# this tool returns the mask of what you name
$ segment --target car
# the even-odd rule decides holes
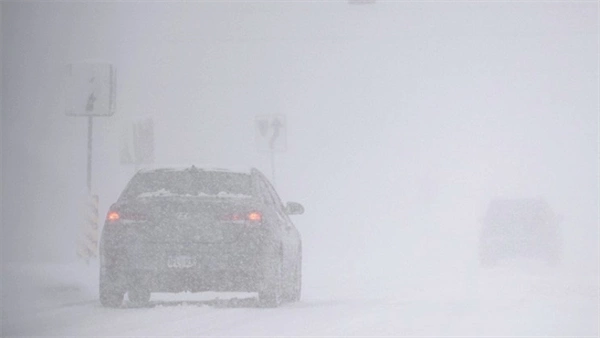
[[[260,306],[277,308],[281,303],[298,301],[301,297],[302,279],[302,242],[299,232],[288,216],[304,213],[304,206],[295,202],[282,203],[274,187],[260,171],[254,168],[247,171],[236,171],[220,169],[203,169],[193,166],[184,168],[163,168],[139,171],[133,176],[116,201],[108,210],[99,245],[99,294],[101,305],[108,307],[120,307],[126,294],[131,303],[141,306],[148,305],[152,292],[257,292]]]
[[[482,266],[495,266],[499,260],[507,258],[531,258],[545,261],[551,265],[557,264],[560,258],[561,248],[560,223],[561,217],[555,214],[545,200],[540,198],[500,198],[492,200],[489,204],[485,215],[481,220],[481,227],[479,243],[479,258]]]

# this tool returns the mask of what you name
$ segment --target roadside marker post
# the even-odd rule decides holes
[[[99,200],[98,195],[91,195],[86,201],[84,211],[85,209],[84,222],[79,230],[77,242],[77,256],[89,264],[90,259],[98,257],[99,224],[99,217],[98,208]]]

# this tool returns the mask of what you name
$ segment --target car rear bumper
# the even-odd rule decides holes
[[[260,274],[246,271],[224,270],[205,272],[190,270],[175,271],[165,270],[117,270],[111,272],[117,277],[113,280],[127,290],[138,288],[143,288],[153,292],[201,292],[205,291],[232,292],[255,292],[259,290],[261,279]]]
[[[142,286],[153,292],[188,292],[215,291],[252,292],[258,291],[262,280],[264,263],[268,261],[269,253],[254,247],[240,247],[232,244],[212,245],[204,245],[189,243],[184,245],[162,244],[153,243],[103,250],[101,266],[105,273],[111,275],[110,280],[114,283],[129,289]]]
[[[528,257],[544,257],[550,254],[558,252],[558,247],[550,241],[539,241],[518,239],[516,240],[493,240],[487,239],[481,241],[479,251],[482,256],[499,258],[519,256]]]

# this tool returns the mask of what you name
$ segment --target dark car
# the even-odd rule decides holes
[[[485,215],[481,221],[482,225],[480,236],[479,256],[481,264],[485,266],[495,265],[500,259],[520,257],[539,259],[543,260],[552,265],[558,263],[561,250],[561,241],[559,227],[560,217],[555,214],[545,200],[534,198],[524,199],[496,199],[491,201]]]
[[[101,305],[112,307],[121,306],[126,292],[130,302],[143,305],[149,302],[152,292],[201,292],[205,291],[230,292],[257,292],[260,304],[273,308],[285,301],[293,302],[301,299],[302,253],[301,237],[288,215],[304,213],[302,205],[290,201],[284,206],[273,187],[260,171],[252,169],[248,172],[237,172],[215,169],[200,169],[193,166],[185,169],[160,169],[140,171],[130,181],[118,199],[108,210],[100,241],[100,269],[99,292]]]

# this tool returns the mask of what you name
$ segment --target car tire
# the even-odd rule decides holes
[[[294,282],[293,287],[293,291],[291,299],[292,302],[296,302],[300,301],[301,297],[302,285],[302,256],[300,253],[299,256],[297,263]]]
[[[258,297],[259,301],[261,307],[272,308],[278,307],[282,303],[283,293],[282,259],[280,258],[276,263],[271,266],[266,267],[265,275],[263,281]]]
[[[300,299],[301,287],[301,256],[299,256],[294,265],[293,270],[285,284],[285,292],[283,298],[283,302],[295,302]]]
[[[148,305],[149,302],[151,297],[151,293],[147,288],[141,287],[137,287],[128,291],[128,297],[129,301],[133,303],[135,307],[136,306],[142,307]]]
[[[121,306],[124,298],[125,292],[124,288],[119,285],[115,278],[115,274],[110,274],[105,268],[100,270],[99,289],[99,299],[102,306],[115,308]]]

